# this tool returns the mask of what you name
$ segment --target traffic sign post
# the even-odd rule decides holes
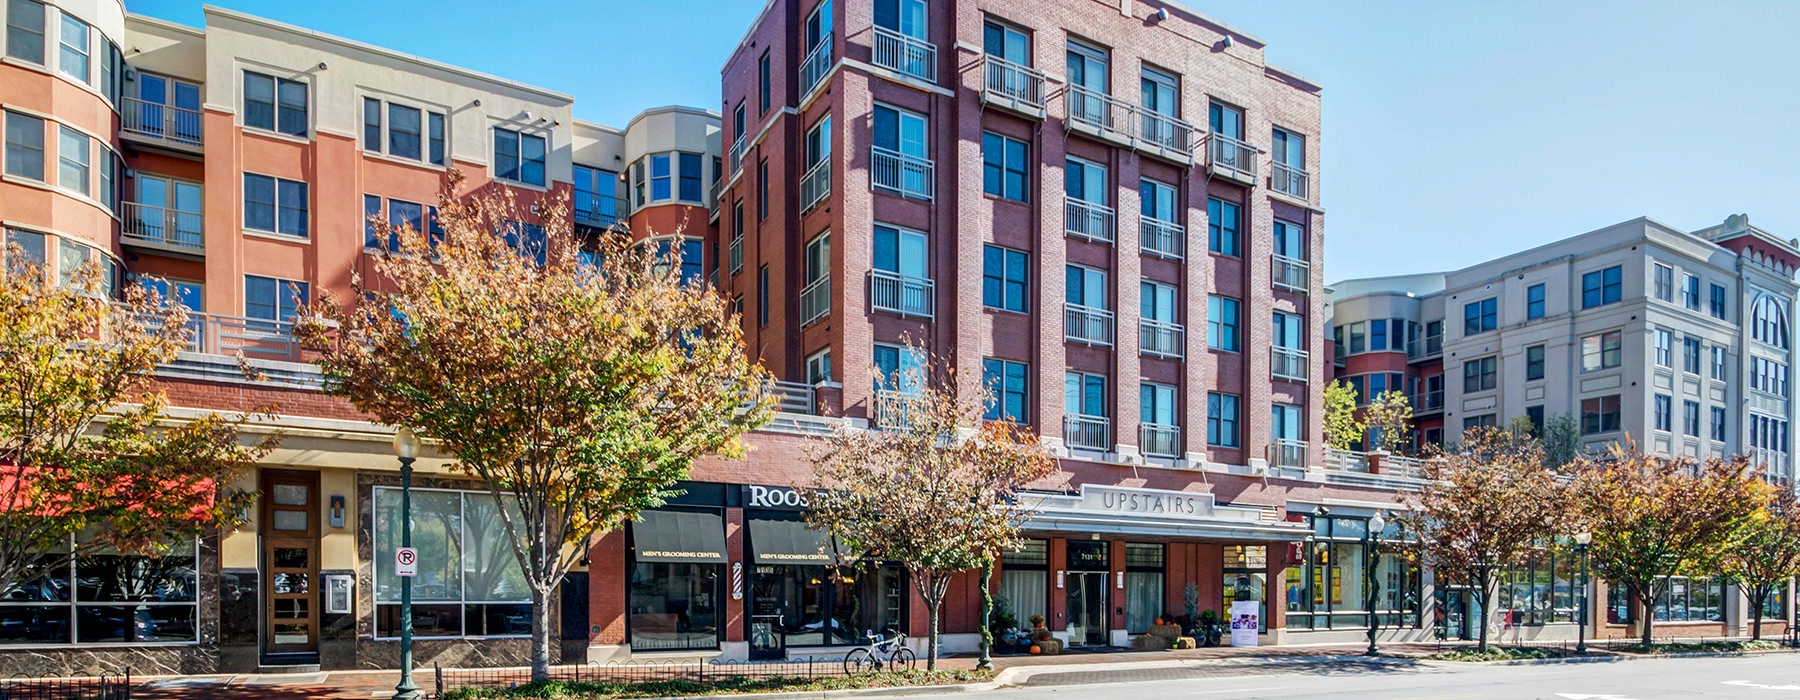
[[[395,572],[398,577],[413,577],[417,575],[418,565],[417,549],[410,547],[400,547],[395,554]]]

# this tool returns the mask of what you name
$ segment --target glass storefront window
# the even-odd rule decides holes
[[[1021,631],[1028,631],[1031,626],[1030,619],[1033,615],[1048,616],[1047,597],[1049,589],[1048,556],[1047,542],[1043,540],[1026,540],[1019,551],[1003,552],[1001,559],[1001,573],[999,594],[1010,605]]]
[[[68,548],[46,556],[46,566],[33,567],[33,574],[0,588],[0,645],[197,643],[197,544],[173,547],[169,554],[159,557],[127,556],[107,548],[96,548],[69,561],[65,558]]]
[[[753,617],[784,635],[787,647],[857,644],[870,632],[885,633],[891,629],[904,630],[905,572],[899,567],[865,564],[853,567],[774,565],[757,565],[753,585]]]
[[[1653,608],[1655,621],[1669,621],[1716,622],[1723,619],[1724,593],[1723,580],[1706,577],[1690,577],[1670,576],[1665,582]]]
[[[1761,618],[1768,620],[1785,620],[1788,616],[1788,581],[1782,581],[1775,585],[1765,600],[1760,611]]]
[[[719,564],[691,563],[638,562],[631,565],[628,587],[628,600],[630,643],[633,651],[703,649],[717,648],[719,639],[720,605],[723,566]]]
[[[1370,623],[1366,596],[1368,572],[1367,520],[1362,518],[1310,516],[1314,537],[1301,548],[1303,563],[1286,568],[1283,584],[1288,629],[1364,628]],[[1405,545],[1392,525],[1381,536],[1382,551],[1374,573],[1376,623],[1382,627],[1420,626],[1422,578],[1419,567],[1406,557],[1390,550]]]
[[[1141,634],[1149,631],[1156,618],[1164,616],[1164,580],[1165,550],[1162,544],[1136,543],[1126,543],[1126,570],[1124,579],[1126,608],[1126,631],[1130,634]]]
[[[419,572],[412,580],[415,637],[514,637],[530,635],[530,591],[509,540],[496,503],[488,492],[413,488],[412,499],[412,544],[419,552]],[[401,582],[391,565],[375,566],[376,638],[399,637]],[[397,487],[374,487],[375,526],[374,552],[391,552],[400,546],[402,491]]]
[[[1233,603],[1240,600],[1250,600],[1258,602],[1259,620],[1263,621],[1266,632],[1267,608],[1266,600],[1267,582],[1267,546],[1254,546],[1229,545],[1224,547],[1223,591],[1221,615],[1228,618]]]
[[[1578,616],[1579,576],[1580,556],[1562,546],[1535,551],[1525,565],[1501,573],[1499,608],[1513,625],[1536,625],[1575,622]]]

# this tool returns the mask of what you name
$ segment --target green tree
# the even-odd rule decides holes
[[[306,347],[317,352],[331,391],[384,423],[409,426],[454,458],[456,468],[483,481],[532,597],[532,678],[547,679],[550,654],[550,597],[594,537],[661,503],[695,460],[707,454],[741,454],[741,434],[765,423],[772,414],[771,376],[745,354],[739,324],[716,292],[680,277],[680,263],[615,231],[587,241],[573,234],[561,199],[531,213],[504,192],[455,198],[461,175],[451,174],[437,210],[442,235],[432,240],[377,219],[377,240],[399,242],[373,261],[373,281],[354,280],[351,300],[323,298],[312,306],[298,329]]]
[[[1540,439],[1544,447],[1545,465],[1553,469],[1560,469],[1569,465],[1578,457],[1580,449],[1580,436],[1579,423],[1575,417],[1567,413],[1558,415],[1547,420]]]
[[[1400,391],[1386,391],[1372,399],[1361,412],[1361,421],[1365,428],[1374,438],[1374,445],[1378,449],[1394,452],[1408,444],[1411,438],[1413,411],[1407,396]]]
[[[1327,445],[1340,450],[1350,450],[1359,443],[1366,431],[1366,427],[1358,416],[1355,388],[1342,380],[1334,380],[1324,388],[1324,434]]]
[[[1638,452],[1634,446],[1614,445],[1606,459],[1578,458],[1570,498],[1592,539],[1590,549],[1597,573],[1606,580],[1625,585],[1637,601],[1643,645],[1651,644],[1653,623],[1650,606],[1667,585],[1668,576],[1710,573],[1701,570],[1715,553],[1727,549],[1749,527],[1765,501],[1758,473],[1744,456],[1698,462],[1683,458],[1665,458]]]
[[[100,267],[92,262],[57,281],[15,245],[0,251],[6,269],[0,271],[0,587],[30,578],[35,570],[66,566],[73,559],[102,548],[154,557],[189,539],[237,527],[256,494],[232,486],[277,444],[275,434],[247,444],[239,433],[250,415],[227,418],[212,414],[180,422],[166,415],[167,399],[154,385],[153,371],[186,347],[190,336],[187,311],[137,284],[124,289],[119,300],[108,299]]]
[[[1754,639],[1761,639],[1763,608],[1775,589],[1800,575],[1800,504],[1792,490],[1763,487],[1765,500],[1762,507],[1750,518],[1736,540],[1726,547],[1711,568],[1744,588],[1749,597]]]
[[[1055,473],[1056,463],[1029,429],[1011,422],[983,420],[984,408],[993,400],[991,390],[958,382],[949,364],[933,359],[926,370],[901,370],[888,386],[918,387],[917,392],[880,399],[896,403],[884,408],[883,415],[904,416],[897,424],[870,430],[845,428],[808,446],[817,484],[830,486],[816,496],[806,517],[812,526],[829,531],[863,556],[903,565],[928,612],[928,668],[936,668],[942,604],[955,574],[980,569],[982,645],[992,646],[987,620],[993,615],[989,587],[993,562],[1003,551],[1020,546],[1020,529],[1036,510],[1035,502],[1021,494],[1026,485]]]

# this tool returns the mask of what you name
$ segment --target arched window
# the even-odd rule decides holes
[[[1771,295],[1763,295],[1758,297],[1752,308],[1751,321],[1753,338],[1773,346],[1785,349],[1789,347],[1789,329],[1786,303]]]

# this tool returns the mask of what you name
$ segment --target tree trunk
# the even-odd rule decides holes
[[[548,594],[536,586],[532,586],[531,667],[531,678],[533,682],[549,680],[550,648],[550,608],[548,604]]]
[[[1640,616],[1641,624],[1641,644],[1648,649],[1653,643],[1653,610],[1654,596],[1652,591],[1647,587],[1635,583],[1630,586],[1632,594],[1637,597],[1636,606],[1641,612]]]
[[[994,563],[991,557],[984,561],[980,573],[979,587],[981,600],[980,627],[980,656],[977,666],[978,670],[993,670],[993,665],[991,651],[994,639],[990,624],[991,617],[993,613],[993,600],[990,584],[993,573]]]
[[[1770,586],[1759,585],[1751,588],[1751,597],[1752,603],[1750,612],[1752,623],[1752,642],[1761,640],[1762,622],[1762,611],[1768,596],[1772,591]]]
[[[1475,577],[1481,597],[1480,602],[1480,614],[1477,621],[1480,630],[1477,649],[1478,653],[1487,653],[1489,645],[1489,621],[1491,617],[1490,603],[1493,597],[1489,590],[1489,575],[1479,572]]]
[[[939,629],[940,605],[934,602],[928,609],[928,637],[927,670],[935,670],[939,654]]]

